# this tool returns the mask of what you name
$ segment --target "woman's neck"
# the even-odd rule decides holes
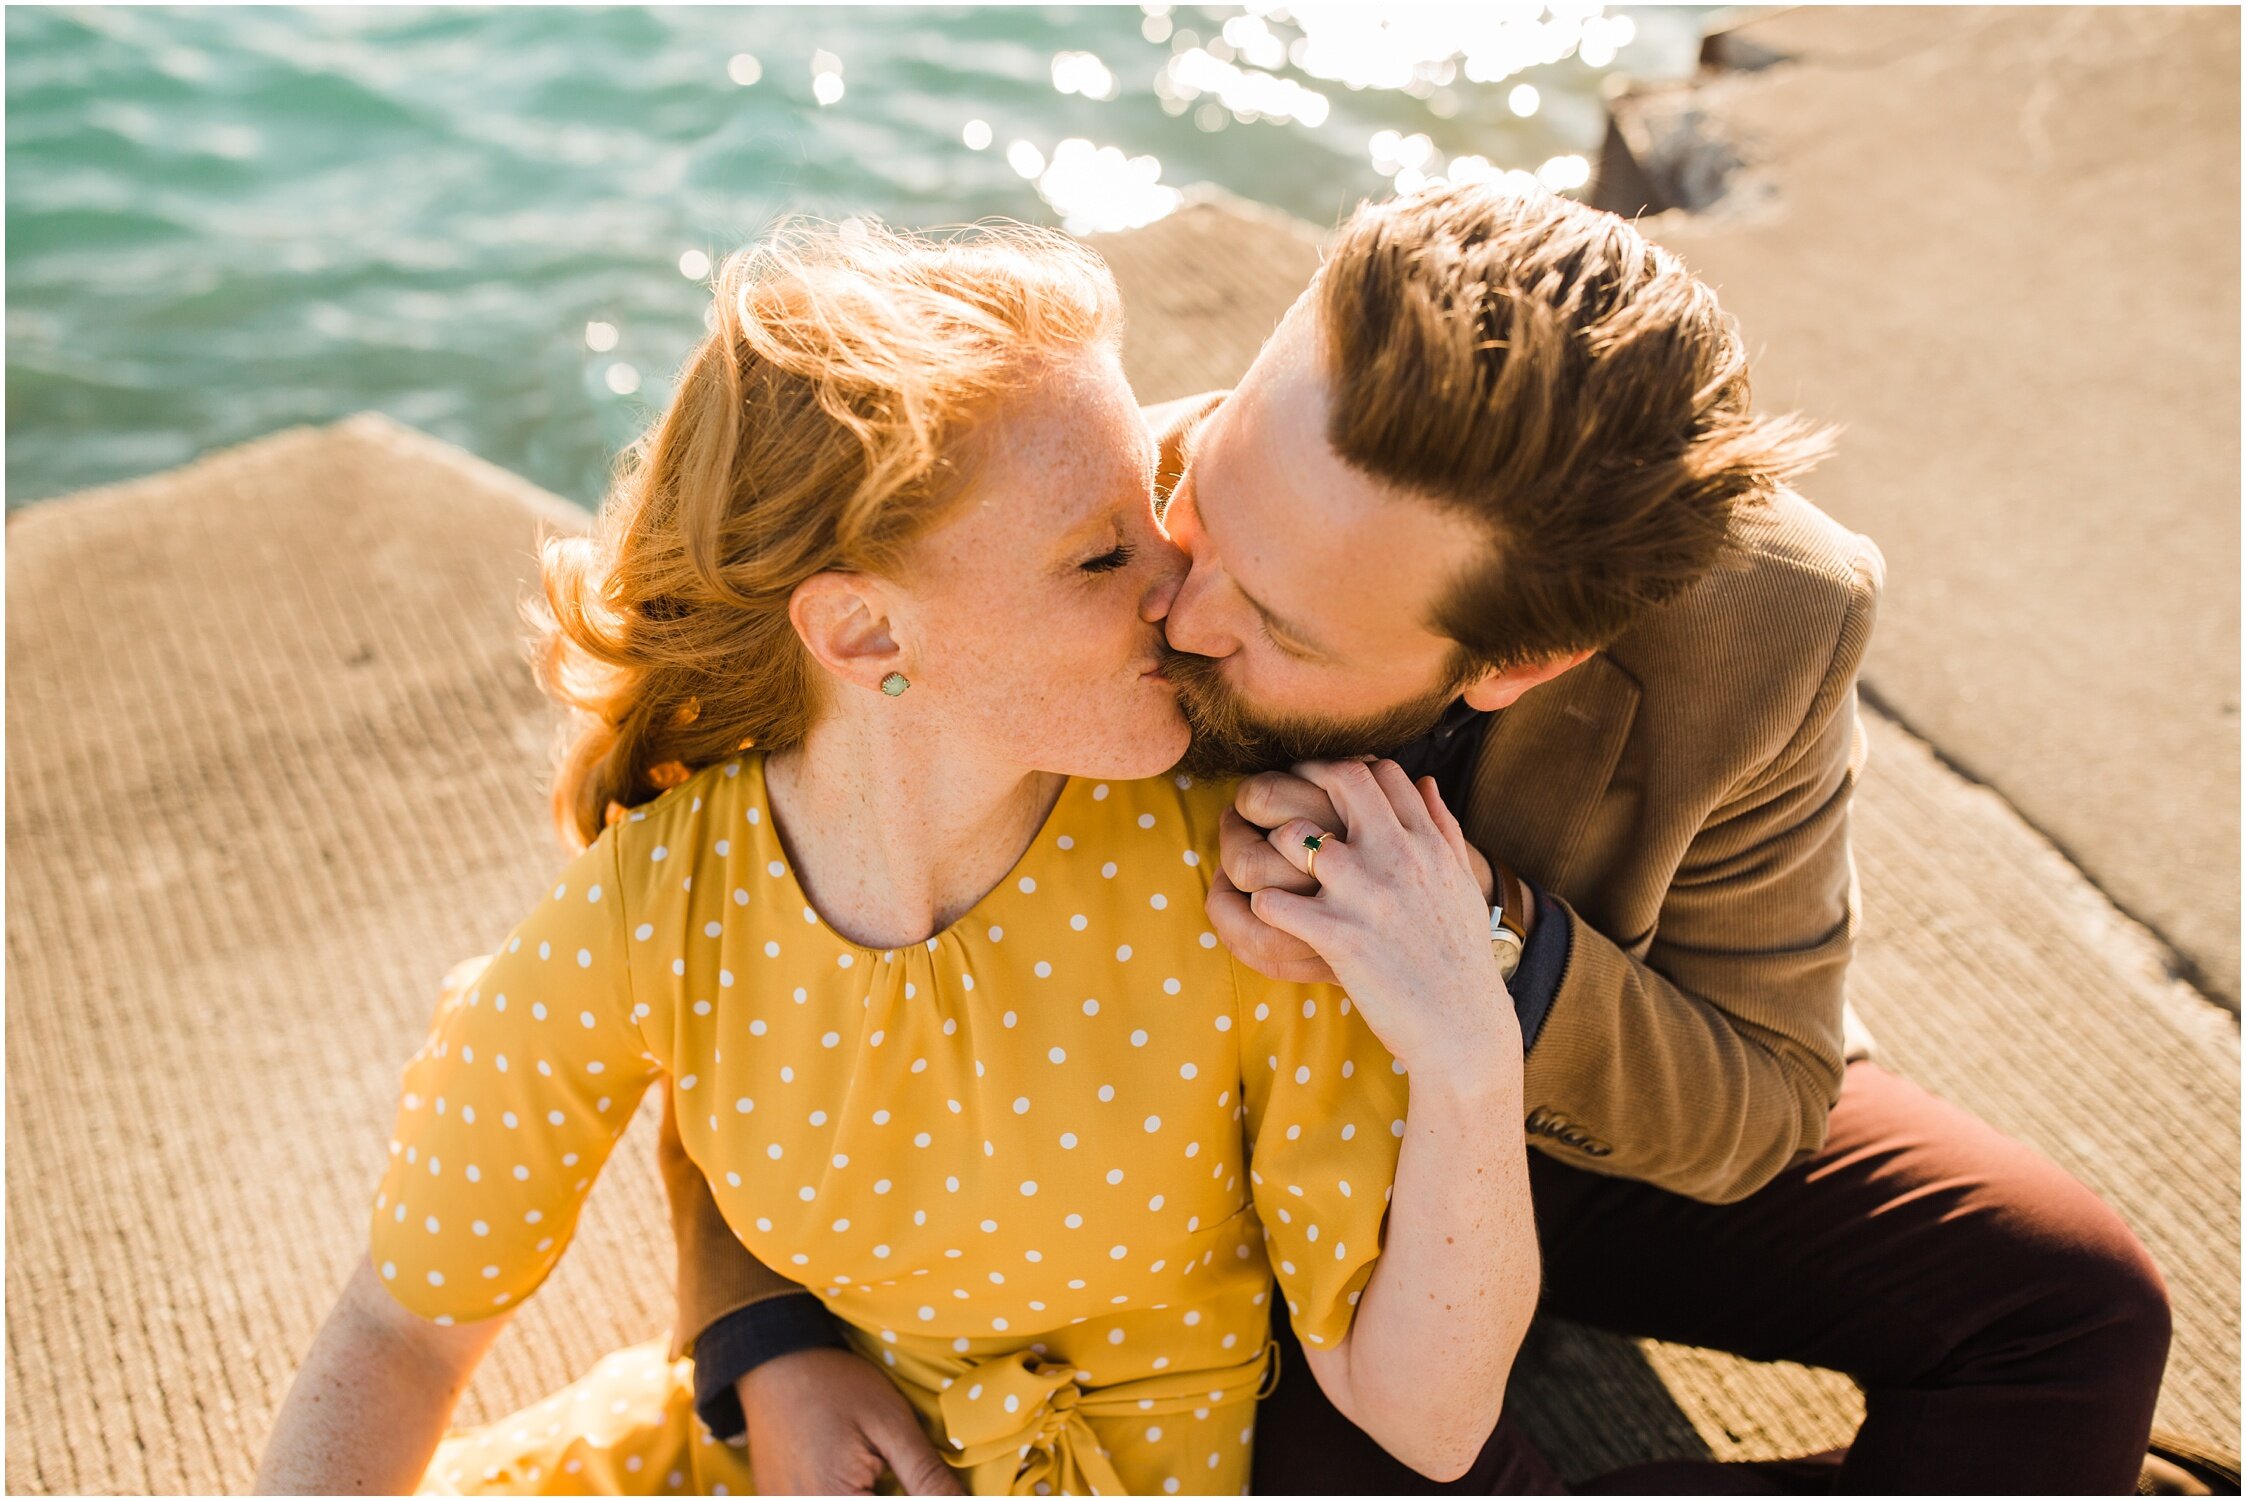
[[[950,746],[917,716],[856,713],[847,703],[823,716],[802,745],[767,757],[765,772],[774,820],[802,889],[823,919],[842,936],[867,947],[894,948],[929,938],[959,920],[1012,869],[1041,828],[1067,779],[1057,774],[1025,771]]]

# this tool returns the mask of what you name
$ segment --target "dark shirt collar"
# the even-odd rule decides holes
[[[1458,775],[1471,765],[1493,713],[1474,709],[1462,698],[1454,701],[1426,734],[1389,753],[1410,777],[1436,776],[1448,804],[1455,813],[1462,804],[1463,785]]]

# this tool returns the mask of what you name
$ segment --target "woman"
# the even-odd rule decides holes
[[[1455,822],[1391,767],[1356,788],[1348,839],[1320,852],[1329,895],[1268,917],[1324,926],[1342,989],[1275,985],[1230,962],[1201,921],[1223,790],[1164,775],[1188,739],[1159,662],[1159,624],[1180,570],[1151,513],[1151,446],[1119,367],[1116,292],[1097,257],[1059,236],[1016,229],[940,245],[857,227],[779,239],[730,260],[718,279],[712,330],[589,541],[548,544],[542,678],[584,721],[556,782],[556,813],[581,851],[465,992],[449,997],[407,1073],[369,1250],[283,1407],[260,1483],[280,1490],[498,1490],[749,1491],[755,1456],[711,1441],[659,1345],[622,1353],[530,1412],[438,1444],[458,1394],[505,1320],[561,1257],[588,1187],[648,1084],[666,1082],[686,1147],[743,1242],[817,1290],[891,1376],[971,1491],[1242,1490],[1256,1395],[1272,1377],[1264,1304],[1275,1268],[1317,1377],[1352,1419],[1430,1474],[1461,1473],[1489,1431],[1533,1297],[1535,1265],[1519,1136],[1487,1123],[1518,1118],[1518,1049]],[[1382,950],[1377,915],[1398,900],[1456,914],[1447,943],[1404,958]]]

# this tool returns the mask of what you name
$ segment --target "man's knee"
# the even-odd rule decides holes
[[[2089,1260],[2092,1312],[2135,1354],[2139,1363],[2157,1373],[2164,1368],[2172,1334],[2172,1310],[2165,1280],[2148,1249],[2111,1208],[2095,1200],[2104,1222],[2086,1254]]]
[[[2016,1224],[2017,1285],[2029,1295],[2013,1317],[2003,1319],[1992,1333],[2014,1335],[2012,1357],[2033,1349],[2048,1350],[2086,1368],[2094,1368],[2119,1387],[2157,1386],[2172,1338],[2172,1314],[2165,1279],[2147,1248],[2110,1205],[2055,1167],[2028,1193],[2019,1193],[2007,1217]]]

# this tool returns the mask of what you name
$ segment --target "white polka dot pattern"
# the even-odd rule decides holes
[[[848,942],[810,907],[771,825],[760,756],[699,772],[610,829],[568,869],[408,1067],[393,1161],[376,1205],[374,1253],[399,1301],[429,1317],[474,1318],[515,1306],[559,1258],[593,1177],[652,1077],[699,1104],[676,1113],[682,1141],[743,1244],[820,1296],[942,1437],[939,1391],[949,1374],[1027,1350],[1082,1389],[1095,1416],[1098,1392],[1147,1380],[1233,1382],[1265,1346],[1273,1266],[1306,1342],[1338,1341],[1376,1256],[1406,1084],[1368,1032],[1331,990],[1280,984],[1245,970],[1209,937],[1203,910],[1227,785],[1071,782],[1018,866],[957,923],[924,942],[884,951]],[[1204,1392],[1157,1424],[1086,1417],[1132,1493],[1245,1486],[1247,1405]],[[1023,1430],[1033,1450],[1068,1426],[1007,1412],[994,1431]],[[673,1460],[652,1446],[639,1454],[661,1476]]]
[[[1247,1066],[1241,1076],[1251,1150],[1253,1196],[1269,1242],[1268,1254],[1288,1299],[1292,1325],[1307,1347],[1331,1347],[1345,1335],[1358,1297],[1377,1259],[1386,1195],[1359,1192],[1363,1188],[1385,1189],[1392,1181],[1401,1142],[1381,1126],[1406,1115],[1408,1081],[1386,1068],[1365,1068],[1365,1061],[1389,1059],[1354,1008],[1314,1004],[1319,998],[1341,999],[1337,987],[1282,986],[1236,964],[1243,1003],[1258,995],[1242,1020],[1241,1057],[1274,1060],[1274,1066]]]
[[[658,1071],[642,1036],[624,956],[631,941],[617,868],[618,830],[610,828],[567,866],[556,889],[522,922],[477,978],[439,1009],[425,1043],[409,1062],[372,1229],[372,1255],[393,1296],[424,1317],[471,1321],[515,1306],[541,1283],[569,1242],[585,1193]]]

